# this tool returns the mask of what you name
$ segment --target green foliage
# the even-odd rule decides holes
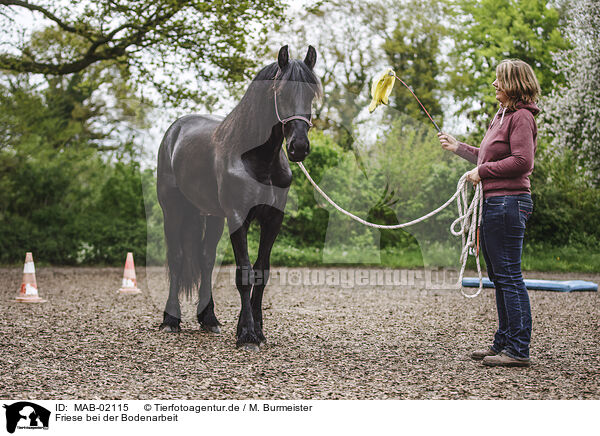
[[[22,259],[25,251],[31,251],[58,264],[72,264],[78,248],[78,236],[79,232],[72,213],[80,207],[77,201],[81,196],[81,192],[72,183],[72,179],[77,173],[70,163],[69,156],[62,156],[51,162],[41,159],[28,159],[2,152],[0,158],[0,262],[13,262]]]
[[[21,262],[24,251],[33,251],[37,259],[43,262],[58,264],[94,263],[121,264],[127,251],[133,251],[138,261],[144,262],[146,250],[146,231],[143,201],[138,164],[134,161],[140,157],[130,130],[118,130],[120,143],[113,145],[116,138],[110,135],[115,126],[103,130],[101,121],[110,120],[107,109],[97,91],[107,80],[114,84],[113,90],[119,97],[127,94],[127,87],[109,66],[105,65],[101,75],[93,67],[88,71],[58,78],[49,78],[47,82],[33,86],[25,76],[5,76],[6,85],[0,85],[0,128],[3,138],[0,150],[0,263]],[[125,108],[135,107],[135,102],[129,101],[113,105],[110,112],[117,116],[128,116]],[[110,156],[99,152],[107,150],[116,150]]]
[[[146,261],[148,265],[163,265],[166,261],[166,245],[164,237],[163,218],[163,214],[157,198],[156,181],[156,175],[154,170],[147,169],[141,172],[141,181],[144,198],[147,234]]]
[[[39,153],[41,149],[60,151],[88,148],[97,151],[121,151],[131,145],[131,138],[135,133],[134,128],[146,128],[145,119],[148,108],[134,96],[135,88],[129,85],[122,72],[109,62],[69,76],[50,77],[44,82],[34,81],[30,76],[8,74],[2,77],[5,84],[0,83],[0,131],[4,137],[0,147],[16,150],[23,155]],[[108,87],[108,91],[102,89]]]
[[[522,266],[523,270],[534,271],[557,271],[569,273],[580,272],[598,273],[600,262],[600,250],[591,248],[586,245],[573,244],[557,246],[547,243],[529,243],[526,239],[522,260]]]
[[[441,59],[441,40],[448,31],[445,26],[441,24],[445,13],[443,9],[443,2],[435,1],[412,0],[403,4],[405,13],[397,17],[395,27],[391,34],[383,43],[382,47],[388,60],[398,76],[410,86],[433,117],[442,115],[442,109],[440,103],[440,91],[442,87],[441,75],[445,67]],[[425,115],[416,100],[404,86],[398,84],[394,89],[392,103],[395,110],[419,119]]]
[[[319,206],[312,186],[296,164],[291,164],[293,176],[293,182],[289,194],[281,233],[301,246],[310,246],[323,247],[329,216],[329,212]],[[326,170],[337,165],[343,153],[342,149],[329,137],[318,131],[312,131],[311,136],[311,152],[304,163],[314,180],[318,183],[322,178]]]
[[[123,262],[124,254],[131,250],[139,263],[145,263],[146,253],[146,220],[139,166],[136,162],[126,163],[119,161],[110,166],[102,183],[98,188],[98,196],[92,204],[84,212],[79,214],[76,219],[82,231],[82,248],[78,260],[83,263],[118,264]]]
[[[73,152],[40,153],[35,155],[23,156],[1,151],[0,159],[0,263],[13,263],[21,261],[25,251],[32,251],[40,262],[55,264],[77,264],[82,263],[121,264],[127,251],[133,251],[137,260],[144,263],[146,248],[146,227],[138,164],[118,162],[110,165],[89,153]]]
[[[566,152],[558,157],[543,152],[538,157],[532,179],[532,194],[534,201],[534,211],[528,224],[527,236],[532,242],[556,246],[574,245],[594,250],[600,250],[600,190],[589,187],[585,175],[578,169],[575,156],[571,152]]]
[[[461,107],[477,125],[480,134],[488,120],[488,115],[496,104],[494,89],[491,85],[495,78],[495,67],[501,60],[508,58],[519,58],[532,66],[540,83],[543,95],[549,93],[557,83],[564,83],[564,77],[556,71],[552,53],[567,48],[568,44],[560,33],[560,12],[545,0],[455,0],[454,5],[456,28],[454,39],[454,47],[451,54],[452,68],[449,86],[457,99],[463,103]],[[473,109],[474,103],[482,105],[479,109]]]
[[[265,51],[254,35],[253,26],[277,27],[277,20],[282,14],[282,4],[277,0],[241,1],[229,2],[221,0],[210,1],[156,0],[113,0],[90,1],[69,0],[65,2],[0,2],[0,25],[9,32],[8,37],[18,43],[0,51],[0,69],[18,73],[35,73],[49,75],[67,75],[81,72],[103,61],[112,61],[133,74],[133,79],[138,83],[153,84],[170,102],[180,102],[187,99],[198,99],[203,92],[189,77],[206,79],[217,78],[231,82],[239,81],[255,64],[255,55]],[[28,21],[19,20],[19,14],[31,14],[49,26],[45,35],[34,33],[31,39]],[[40,49],[40,41],[45,41],[45,49]]]
[[[600,4],[594,0],[576,0],[569,2],[568,19],[565,32],[574,47],[556,54],[557,70],[566,76],[566,84],[555,89],[541,101],[542,117],[546,122],[542,126],[542,134],[548,138],[555,152],[560,153],[568,149],[577,159],[577,163],[586,173],[588,184],[600,189],[600,50],[598,50],[598,42],[600,38]]]
[[[458,179],[470,166],[467,162],[442,149],[437,139],[436,132],[429,123],[418,121],[406,115],[400,115],[393,122],[383,138],[377,144],[370,156],[381,172],[380,187],[387,183],[395,192],[395,197],[398,201],[394,208],[399,222],[409,221],[419,217],[440,206],[455,192]],[[455,216],[454,207],[449,207],[434,217],[406,230],[416,236],[420,243],[428,243],[448,239],[448,228]]]

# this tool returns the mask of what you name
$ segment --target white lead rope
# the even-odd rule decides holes
[[[318,193],[337,210],[356,221],[370,227],[382,229],[397,229],[407,227],[423,221],[435,215],[444,209],[456,199],[459,217],[451,224],[450,229],[451,233],[456,236],[461,236],[462,246],[460,259],[461,267],[457,285],[465,297],[472,298],[477,296],[482,291],[483,285],[481,268],[478,253],[478,235],[477,229],[481,222],[483,203],[483,196],[481,190],[481,183],[476,185],[474,198],[468,206],[468,185],[466,179],[466,173],[459,179],[456,191],[448,201],[433,211],[417,219],[404,223],[393,225],[382,225],[369,222],[345,210],[338,205],[317,185],[301,162],[297,162],[302,171]],[[465,293],[461,284],[470,249],[475,256],[479,279],[479,287],[476,293],[472,294]],[[457,223],[461,223],[459,230],[454,230]]]

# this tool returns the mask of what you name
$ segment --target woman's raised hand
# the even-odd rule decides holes
[[[440,132],[439,134],[438,132],[438,138],[443,148],[450,151],[455,152],[457,152],[456,151],[458,147],[458,141],[452,136],[444,132]]]

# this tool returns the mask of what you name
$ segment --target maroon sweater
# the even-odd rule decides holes
[[[473,163],[477,163],[479,175],[482,180],[484,197],[530,193],[530,184],[529,175],[533,172],[534,162],[534,156],[537,145],[537,127],[534,117],[539,113],[539,109],[534,103],[526,104],[519,102],[515,112],[501,107],[491,123],[483,139],[479,148],[468,145],[464,143],[459,143],[456,154]]]

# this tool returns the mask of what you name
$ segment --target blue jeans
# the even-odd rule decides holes
[[[531,336],[532,321],[529,297],[522,277],[521,266],[522,249],[526,223],[533,209],[532,199],[529,194],[490,197],[484,201],[481,234],[482,249],[487,268],[489,278],[494,283],[496,291],[496,301],[499,321],[498,328],[495,334],[492,349],[497,352],[503,351],[506,355],[518,359],[529,359],[529,348]]]

